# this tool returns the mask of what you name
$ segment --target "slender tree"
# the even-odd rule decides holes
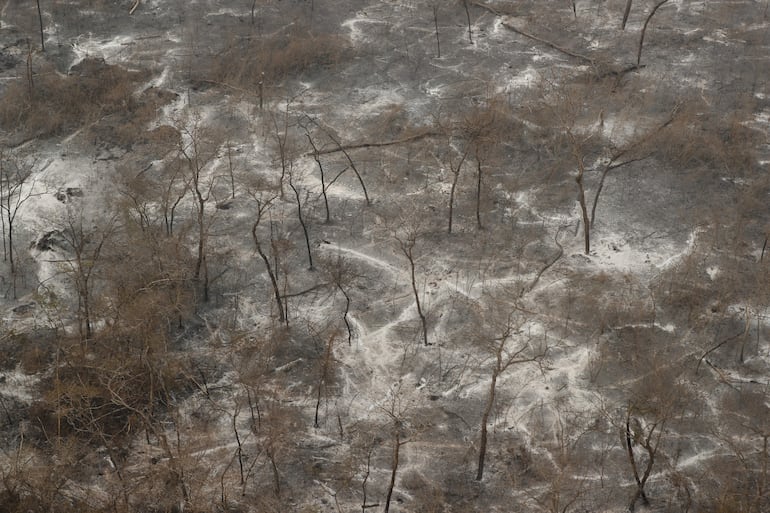
[[[437,58],[441,58],[441,50],[439,30],[438,19],[438,13],[440,5],[440,2],[434,1],[430,4],[432,10],[436,41],[437,49]]]
[[[410,441],[404,439],[406,428],[406,421],[404,417],[404,411],[400,401],[400,384],[399,388],[390,391],[391,395],[390,402],[387,409],[383,408],[390,420],[391,424],[391,437],[392,449],[391,470],[383,513],[388,513],[389,511],[397,476],[401,461],[400,456],[400,451],[401,447]]]
[[[637,59],[636,63],[637,67],[640,66],[643,45],[647,28],[649,23],[660,7],[669,1],[667,0],[660,0],[653,8],[650,13],[645,20],[640,34],[640,38],[638,46]]]
[[[258,228],[264,214],[270,206],[272,202],[272,198],[265,200],[256,198],[257,207],[256,218],[252,226],[251,231],[256,250],[260,257],[263,261],[270,280],[279,317],[279,322],[284,323],[288,323],[284,303],[279,286],[276,270],[272,264],[271,260],[265,252],[260,241],[258,234]]]
[[[309,116],[305,116],[308,121],[320,129],[332,142],[336,147],[335,151],[342,152],[348,162],[349,167],[355,175],[362,189],[365,199],[367,205],[372,204],[365,183],[359,171],[346,148],[335,134],[333,129],[322,124],[315,119]],[[317,162],[318,162],[317,158],[322,152],[313,144],[313,155]],[[338,179],[339,177],[347,168],[340,173],[330,182],[332,183]]]
[[[19,159],[12,157],[7,153],[0,150],[0,210],[3,234],[3,248],[4,258],[9,261],[12,280],[13,295],[15,299],[17,292],[17,276],[18,266],[15,256],[15,248],[14,239],[17,216],[25,203],[34,195],[35,178],[32,171],[33,166],[24,165]]]
[[[448,222],[447,233],[451,235],[453,227],[454,207],[456,190],[463,164],[467,158],[470,150],[470,146],[466,146],[462,153],[456,161],[450,157],[449,165],[452,175],[452,180],[448,205]]]
[[[517,328],[513,321],[513,314],[508,320],[500,336],[493,341],[492,349],[494,360],[491,372],[490,385],[481,419],[479,443],[479,451],[476,475],[475,480],[482,481],[484,472],[488,441],[488,426],[495,402],[497,393],[497,382],[502,373],[512,366],[525,363],[540,362],[545,358],[547,351],[547,343],[538,349],[533,348],[530,340],[523,341],[515,349],[510,349],[508,345]]]
[[[308,269],[312,271],[314,268],[311,246],[309,236],[308,226],[303,214],[302,207],[302,200],[299,189],[294,183],[291,171],[288,175],[290,187],[294,193],[297,206],[297,216],[303,232],[308,258]]]
[[[291,163],[291,158],[289,144],[289,118],[290,100],[287,99],[285,109],[281,114],[280,124],[275,114],[271,115],[273,127],[272,135],[278,150],[279,161],[281,170],[280,181],[280,188],[281,198],[285,197],[284,185],[286,176]]]
[[[627,0],[624,11],[621,26],[621,30],[624,30],[629,16],[633,0]]]
[[[421,322],[422,338],[425,346],[430,345],[428,339],[427,320],[422,307],[416,279],[414,250],[417,240],[417,236],[416,231],[411,230],[402,236],[396,234],[395,237],[401,251],[408,261],[410,273],[410,282],[418,314]]]
[[[468,32],[469,44],[473,44],[472,27],[468,0],[462,0],[462,2],[466,16],[467,22]]]
[[[588,214],[584,184],[585,166],[585,156],[583,150],[583,144],[593,136],[590,134],[584,138],[580,138],[574,134],[571,128],[567,128],[567,137],[570,144],[571,152],[577,167],[577,172],[574,178],[578,191],[578,200],[581,211],[584,237],[584,250],[586,255],[590,253],[590,222]]]
[[[43,22],[42,13],[40,4],[40,0],[36,0],[37,11],[38,15],[39,27],[41,46],[41,51],[45,53],[45,42]]]
[[[321,192],[324,203],[325,211],[325,223],[330,223],[330,212],[327,191],[328,188],[325,174],[323,166],[319,156],[318,149],[312,139],[309,132],[306,127],[306,136],[310,145],[313,149],[312,155],[319,169],[321,184]]]
[[[61,232],[65,242],[65,247],[70,253],[69,257],[63,262],[75,287],[78,302],[77,311],[78,326],[81,342],[85,346],[92,337],[93,331],[94,283],[105,245],[115,232],[117,228],[117,219],[114,215],[102,224],[92,224],[92,221],[85,218],[83,210],[77,206],[68,206],[67,213]]]
[[[603,166],[592,204],[590,219],[590,225],[593,229],[597,207],[600,195],[603,190],[606,178],[609,172],[623,167],[633,163],[642,161],[652,157],[654,154],[655,148],[654,141],[662,135],[661,132],[674,122],[676,118],[678,110],[678,106],[673,109],[670,116],[664,122],[624,145],[620,148],[614,149],[610,157]]]
[[[337,338],[338,334],[335,330],[330,336],[326,344],[324,345],[324,349],[319,366],[319,374],[316,395],[316,399],[314,419],[314,427],[317,428],[320,426],[319,421],[319,412],[323,395],[328,389],[329,381],[333,378],[334,348],[334,343]]]
[[[207,205],[214,199],[214,193],[217,177],[206,172],[210,164],[217,157],[218,143],[211,138],[207,130],[201,125],[201,121],[195,113],[190,123],[180,123],[180,131],[186,135],[187,140],[180,143],[179,154],[184,162],[186,181],[192,193],[195,213],[196,239],[196,259],[194,268],[193,279],[201,284],[204,302],[208,302],[210,285],[208,259],[208,241],[210,233],[211,217],[207,212]]]

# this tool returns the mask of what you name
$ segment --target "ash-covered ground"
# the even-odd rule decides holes
[[[0,3],[0,195],[3,238],[0,363],[0,511],[146,512],[195,511],[612,512],[627,511],[759,513],[770,509],[768,289],[770,70],[768,4],[764,1],[558,1],[178,0],[21,2]]]

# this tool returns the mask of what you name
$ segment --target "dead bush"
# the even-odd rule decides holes
[[[44,445],[55,437],[73,437],[85,444],[101,445],[110,439],[118,448],[136,430],[145,427],[143,413],[155,412],[149,419],[156,420],[153,415],[162,413],[173,397],[188,395],[192,389],[186,377],[189,373],[180,362],[169,356],[152,356],[142,354],[138,346],[132,353],[116,350],[115,346],[128,346],[128,341],[106,340],[94,347],[87,357],[72,351],[62,362],[58,369],[41,381],[41,400],[31,406],[29,416],[33,421],[36,443]]]
[[[202,67],[194,79],[226,84],[248,90],[255,90],[261,79],[265,85],[277,84],[287,78],[311,72],[315,69],[335,65],[350,49],[342,37],[334,35],[315,35],[301,28],[297,28],[289,33],[273,35],[268,38],[233,40],[223,51],[204,62]]]
[[[31,347],[25,348],[21,354],[20,364],[22,369],[25,374],[32,375],[36,374],[44,369],[48,362],[49,356],[43,348],[37,345]]]
[[[26,77],[12,82],[0,100],[0,127],[19,133],[25,138],[54,136],[73,131],[87,125],[107,121],[112,130],[104,130],[103,125],[95,132],[100,134],[99,138],[109,138],[111,143],[127,146],[138,139],[143,130],[143,125],[155,117],[158,107],[172,100],[175,95],[151,87],[139,95],[135,93],[138,86],[148,78],[149,74],[145,71],[129,71],[119,66],[107,64],[101,59],[89,58],[72,67],[68,75],[63,75],[48,67],[33,75],[31,83]]]

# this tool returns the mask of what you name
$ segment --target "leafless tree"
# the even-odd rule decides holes
[[[15,256],[14,238],[17,216],[24,204],[32,197],[38,194],[34,192],[35,181],[33,170],[33,166],[24,164],[17,158],[13,157],[8,153],[0,150],[0,210],[3,234],[3,248],[4,258],[9,261],[11,274],[13,294],[16,298],[17,288],[16,284],[18,267]]]
[[[598,202],[604,189],[606,179],[610,172],[653,157],[657,154],[666,155],[666,136],[673,125],[678,126],[678,120],[683,118],[680,114],[680,105],[673,106],[670,114],[660,123],[632,135],[620,144],[616,144],[605,132],[605,113],[603,105],[594,103],[585,96],[589,89],[577,93],[557,87],[551,92],[559,99],[559,108],[547,107],[547,111],[556,121],[554,142],[557,146],[555,153],[563,153],[561,158],[572,160],[575,170],[573,177],[575,182],[584,242],[584,252],[589,255],[591,248],[591,230],[595,221]],[[588,181],[589,176],[597,171],[599,172],[592,204],[589,211],[587,192],[590,188]],[[624,105],[616,115],[633,115],[630,105]],[[596,84],[590,91],[605,90],[612,85],[606,82]],[[584,123],[586,119],[594,121],[598,117],[598,123]]]
[[[271,113],[270,117],[273,127],[271,133],[278,151],[279,162],[281,170],[280,181],[280,186],[281,198],[285,197],[284,185],[286,176],[292,162],[290,134],[289,130],[290,126],[290,108],[293,98],[287,98],[285,108],[280,114],[280,121],[277,114]]]
[[[574,178],[577,185],[578,193],[578,200],[582,216],[582,220],[584,237],[584,248],[585,254],[590,254],[590,222],[587,208],[584,182],[585,170],[585,155],[583,149],[584,144],[594,135],[592,134],[585,136],[576,135],[569,127],[566,134],[571,148],[571,153],[577,167],[577,172]]]
[[[636,63],[637,67],[640,66],[643,45],[646,32],[648,25],[652,18],[661,6],[668,2],[668,0],[659,0],[653,8],[650,13],[645,20],[640,34],[640,38],[638,46],[637,59]],[[628,7],[630,7],[630,0],[629,1]]]
[[[621,26],[621,30],[624,30],[629,16],[633,0],[627,0],[624,11]]]
[[[477,167],[475,198],[475,212],[478,229],[484,229],[481,217],[482,189],[484,170],[494,156],[494,152],[501,144],[501,134],[514,129],[509,122],[510,116],[507,110],[507,103],[501,98],[495,96],[488,98],[481,106],[475,106],[463,116],[460,126],[460,132],[470,148]]]
[[[329,336],[328,341],[324,344],[324,348],[319,367],[319,374],[316,395],[316,399],[314,419],[314,427],[319,428],[319,412],[323,396],[327,391],[330,381],[333,379],[334,343],[338,336],[338,332],[332,332]]]
[[[394,236],[398,244],[399,249],[408,261],[410,273],[410,282],[418,314],[421,322],[422,338],[425,346],[429,345],[428,339],[427,320],[423,310],[417,285],[415,265],[415,260],[414,249],[417,242],[418,235],[416,229],[411,228],[402,234],[396,233]]]
[[[470,152],[471,148],[470,144],[466,144],[460,154],[456,157],[450,152],[447,163],[451,171],[452,177],[448,207],[448,224],[447,233],[451,234],[453,227],[454,210],[455,196],[462,167]]]
[[[367,508],[378,507],[380,503],[368,504],[367,501],[368,496],[367,491],[367,485],[371,472],[371,463],[372,455],[377,446],[376,439],[372,439],[366,446],[366,462],[361,486],[362,490],[362,498],[361,507],[362,513],[366,513]]]
[[[343,169],[335,178],[331,180],[330,184],[335,182],[349,167],[353,171],[362,189],[367,206],[371,204],[371,200],[368,193],[365,183],[355,163],[351,157],[347,147],[343,145],[333,129],[321,123],[317,120],[309,116],[305,116],[306,121],[315,126],[323,132],[335,146],[334,151],[338,151],[342,153],[348,162],[348,168]],[[313,149],[312,155],[316,161],[320,165],[318,158],[322,152],[311,142]]]
[[[391,472],[383,512],[388,513],[390,506],[400,464],[400,448],[410,441],[405,439],[406,431],[406,419],[405,417],[406,409],[402,402],[400,383],[391,389],[388,404],[382,408],[385,413],[388,417],[391,423],[391,439],[392,447]]]
[[[81,206],[73,206],[69,204],[61,232],[65,243],[65,247],[72,255],[63,260],[62,264],[75,286],[78,301],[77,310],[78,327],[81,341],[84,347],[92,337],[93,331],[94,283],[106,243],[114,234],[117,228],[117,219],[115,215],[108,217],[104,223],[96,223],[86,217]]]
[[[264,214],[271,205],[273,198],[262,199],[258,197],[255,197],[257,205],[256,214],[256,218],[252,226],[251,231],[256,250],[263,261],[270,280],[273,291],[276,307],[278,309],[279,321],[281,323],[287,322],[287,316],[285,311],[285,307],[278,282],[277,271],[271,263],[270,259],[263,248],[258,233],[259,226]]]
[[[174,226],[177,208],[190,190],[190,179],[183,174],[182,164],[180,160],[171,163],[170,176],[166,177],[161,189],[162,193],[160,204],[163,213],[166,235],[170,237],[174,235]]]
[[[43,22],[42,13],[40,5],[40,0],[36,0],[37,12],[38,16],[40,36],[41,46],[41,51],[45,53],[45,42]]]
[[[480,482],[483,478],[488,442],[488,426],[495,402],[497,391],[497,382],[502,373],[512,366],[527,363],[541,363],[546,356],[548,349],[547,344],[543,344],[539,347],[534,347],[531,339],[521,341],[513,348],[508,348],[510,340],[520,336],[519,329],[523,320],[517,318],[517,313],[510,314],[500,336],[495,338],[490,348],[493,354],[494,360],[492,367],[490,385],[481,419],[479,449],[476,480]]]
[[[312,271],[314,268],[311,246],[309,236],[308,226],[302,210],[303,200],[300,193],[300,189],[294,184],[293,175],[290,171],[288,175],[290,187],[294,193],[297,206],[297,217],[303,231],[304,239],[306,247],[308,260],[308,269]],[[307,200],[307,194],[305,200]]]
[[[319,157],[318,150],[309,133],[306,129],[306,136],[310,145],[313,149],[312,155],[319,169],[321,184],[321,194],[323,199],[325,211],[325,223],[330,223],[330,212],[327,191],[328,187],[324,170],[323,165]]]
[[[349,347],[352,343],[353,333],[353,327],[350,321],[349,315],[351,303],[351,299],[348,290],[352,286],[356,283],[357,278],[359,278],[341,256],[337,255],[334,259],[328,259],[322,260],[322,266],[329,278],[329,283],[333,284],[343,296],[345,300],[345,306],[342,317],[345,325]]]
[[[197,114],[193,113],[191,119],[180,123],[180,130],[188,139],[180,144],[179,153],[184,162],[186,179],[193,195],[195,210],[196,242],[196,260],[192,279],[201,282],[204,302],[209,301],[209,290],[208,241],[210,233],[211,216],[207,214],[206,207],[215,197],[215,187],[218,176],[211,174],[210,165],[217,156],[219,145],[202,123]]]
[[[462,0],[463,7],[466,15],[468,31],[469,44],[473,44],[472,29],[472,25],[471,20],[468,0]]]
[[[629,510],[633,511],[639,499],[647,506],[649,502],[645,488],[658,460],[659,452],[667,424],[683,414],[688,395],[686,390],[679,381],[676,373],[672,368],[660,366],[644,376],[634,386],[630,392],[630,397],[624,408],[622,420],[620,425],[628,461],[636,488],[629,504]]]
[[[439,30],[438,19],[438,14],[441,2],[436,1],[432,1],[430,5],[432,11],[434,24],[436,41],[437,47],[437,57],[441,59],[441,50]]]
[[[592,204],[590,219],[590,225],[593,229],[597,207],[600,195],[604,187],[605,181],[609,172],[623,167],[633,163],[642,161],[652,157],[655,153],[655,143],[664,144],[662,131],[674,122],[677,116],[678,106],[672,110],[669,117],[659,125],[636,137],[619,148],[613,148],[611,155],[603,166],[601,171],[601,175],[597,185]]]

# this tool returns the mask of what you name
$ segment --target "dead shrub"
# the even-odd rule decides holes
[[[115,65],[110,65],[99,59],[89,58],[72,67],[68,75],[63,75],[50,68],[43,69],[33,77],[33,85],[21,78],[11,83],[0,100],[0,127],[10,131],[15,130],[26,138],[54,136],[73,131],[90,124],[109,119],[109,123],[113,128],[109,142],[130,146],[143,131],[143,125],[155,117],[157,108],[173,99],[173,94],[150,87],[141,94],[135,94],[137,87],[149,77],[147,71],[131,71]],[[103,138],[106,131],[101,127],[97,132]]]
[[[288,78],[311,72],[315,69],[333,65],[338,62],[350,48],[342,37],[334,35],[314,35],[301,28],[297,28],[290,33],[274,35],[267,38],[234,40],[220,53],[211,57],[194,79],[226,84],[253,91],[261,80],[266,85],[276,84]]]
[[[25,348],[21,354],[20,361],[21,369],[25,374],[32,375],[42,371],[47,366],[49,359],[49,353],[37,344],[31,347]]]
[[[118,447],[135,430],[145,426],[139,412],[153,411],[161,414],[172,397],[187,395],[192,389],[185,377],[188,373],[181,363],[167,356],[150,358],[142,355],[116,354],[107,344],[123,345],[128,342],[111,340],[96,348],[89,358],[79,355],[72,355],[51,375],[41,381],[41,400],[32,405],[29,415],[34,421],[33,426],[36,443],[48,442],[56,436],[67,437],[71,436],[86,444],[100,445],[111,439]]]

